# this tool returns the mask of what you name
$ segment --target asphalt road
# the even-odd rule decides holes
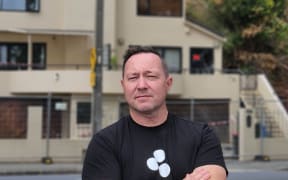
[[[244,172],[246,171],[238,172],[231,172],[228,177],[228,180],[288,180],[288,171],[264,171],[260,170],[258,171],[252,171]]]

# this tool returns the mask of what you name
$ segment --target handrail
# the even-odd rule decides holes
[[[285,137],[288,138],[288,114],[284,106],[270,84],[266,76],[264,75],[259,75],[258,78],[258,91],[264,99],[265,106],[267,107],[270,112],[277,110],[278,113],[277,114],[279,113],[279,117],[274,118],[275,121],[277,122]]]

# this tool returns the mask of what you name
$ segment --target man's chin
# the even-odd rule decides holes
[[[134,110],[140,113],[151,114],[149,113],[153,112],[154,108],[150,106],[143,106],[139,107],[133,108]]]

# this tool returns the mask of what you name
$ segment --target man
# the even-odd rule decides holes
[[[168,112],[165,100],[168,92],[172,85],[172,78],[168,73],[167,66],[158,53],[151,48],[147,47],[135,47],[128,49],[124,57],[123,70],[121,84],[124,92],[125,98],[129,106],[129,116],[121,118],[119,121],[95,134],[88,147],[84,163],[82,175],[82,180],[183,180],[221,180],[226,179],[227,172],[224,161],[220,143],[211,128],[204,124],[185,120]]]

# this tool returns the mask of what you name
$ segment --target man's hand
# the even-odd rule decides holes
[[[224,168],[220,166],[216,165],[206,165],[198,167],[191,173],[189,174],[186,174],[185,178],[182,180],[226,180],[226,172]]]
[[[192,173],[188,174],[186,174],[185,178],[182,180],[209,180],[211,176],[209,171],[202,167],[199,167],[195,169]]]

